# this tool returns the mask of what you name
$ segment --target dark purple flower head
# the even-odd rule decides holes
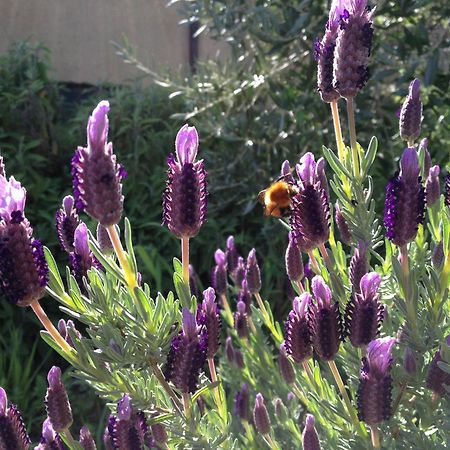
[[[288,357],[285,343],[280,344],[280,351],[278,359],[278,363],[280,372],[285,382],[289,384],[293,384],[295,380],[295,372],[293,367]]]
[[[419,137],[421,128],[422,116],[422,103],[420,97],[420,82],[418,79],[414,79],[410,84],[409,89],[409,93],[405,100],[401,109],[399,124],[400,134],[401,138],[408,142],[414,142]]]
[[[285,259],[286,271],[289,278],[292,282],[300,282],[304,275],[304,267],[303,265],[301,251],[291,231],[289,234],[289,242],[286,250]]]
[[[444,201],[445,205],[450,207],[450,173],[447,173],[445,177],[445,181],[444,182],[445,186],[444,195]]]
[[[259,292],[261,288],[261,276],[259,266],[256,257],[256,250],[252,249],[248,254],[245,277],[247,281],[249,290],[253,295]]]
[[[206,361],[208,344],[208,337],[205,325],[198,325],[195,317],[188,309],[183,308],[183,323],[182,330],[172,340],[171,347],[167,359],[164,371],[167,380],[172,381],[174,385],[184,393],[193,392],[196,390],[199,375]]]
[[[388,337],[374,340],[369,345],[367,349],[367,356],[363,358],[359,385],[357,395],[357,404],[359,419],[370,425],[374,425],[390,418],[392,411],[392,379],[390,372],[393,361],[391,354],[393,345],[397,342],[394,338]]]
[[[207,190],[206,173],[203,160],[195,161],[198,148],[198,135],[195,127],[190,127],[186,124],[178,132],[175,143],[176,155],[170,154],[168,158],[168,177],[163,198],[163,222],[177,238],[188,238],[196,236],[206,219],[207,211]]]
[[[152,435],[155,441],[160,444],[164,444],[167,442],[168,438],[167,431],[165,427],[162,423],[158,422],[151,425],[151,429]]]
[[[374,340],[377,335],[384,316],[384,308],[379,299],[378,290],[381,280],[380,275],[375,272],[371,272],[366,274],[361,278],[359,291],[353,293],[351,298],[346,307],[345,314],[345,332],[352,344],[356,347],[364,347]]]
[[[236,329],[237,333],[240,338],[248,338],[249,334],[248,315],[246,309],[246,304],[242,301],[237,301],[237,309],[234,315],[234,328]]]
[[[234,401],[234,407],[235,415],[242,420],[249,421],[250,419],[249,395],[249,392],[247,383],[243,383],[240,390],[236,393]]]
[[[289,314],[285,324],[285,345],[287,354],[291,355],[295,362],[300,363],[311,357],[313,352],[311,343],[311,339],[307,313],[312,301],[311,295],[307,293],[303,293],[300,297],[296,297],[293,302],[293,308]]]
[[[331,291],[321,276],[315,276],[312,281],[311,285],[315,301],[310,303],[308,310],[308,319],[310,327],[312,345],[315,351],[320,358],[324,360],[333,360],[335,357],[339,348],[342,334],[341,325],[341,316],[339,310],[338,303],[333,303]]]
[[[426,386],[435,393],[442,396],[450,394],[446,388],[450,388],[450,374],[446,372],[439,367],[439,363],[443,361],[441,353],[441,347],[435,354],[429,366],[426,381]],[[450,346],[450,334],[446,338],[446,345]]]
[[[317,40],[314,46],[315,54],[315,58],[318,64],[317,71],[318,90],[323,101],[329,103],[338,100],[340,97],[339,93],[334,89],[333,82],[334,52],[336,44],[336,40],[339,29],[341,18],[344,12],[344,2],[339,0],[332,2],[324,35],[321,40]]]
[[[336,203],[335,206],[335,223],[339,231],[341,239],[341,241],[347,245],[350,245],[353,239],[353,237],[348,226],[347,222],[342,214],[340,207],[338,203]]]
[[[61,379],[61,370],[59,367],[53,366],[48,373],[48,382],[49,386],[46,394],[45,401],[47,414],[55,431],[59,433],[69,428],[73,421],[72,412],[67,393]]]
[[[237,248],[235,244],[235,241],[233,236],[229,236],[227,239],[226,244],[226,251],[227,263],[228,269],[230,274],[233,274],[237,266],[238,262],[238,258],[239,256]]]
[[[88,230],[85,223],[81,222],[77,227],[74,234],[74,251],[70,253],[70,265],[72,273],[81,289],[83,289],[83,278],[87,277],[87,273],[92,267],[101,268],[101,266],[89,248]]]
[[[222,250],[218,249],[215,253],[215,258],[216,266],[212,268],[211,280],[211,284],[214,289],[218,295],[222,295],[226,294],[227,288],[227,267],[226,254]]]
[[[80,430],[80,435],[79,440],[80,444],[83,449],[84,450],[97,450],[97,448],[94,440],[87,426],[83,426]]]
[[[121,165],[117,163],[113,150],[112,143],[107,143],[109,102],[104,100],[97,105],[89,119],[87,130],[87,147],[78,147],[72,160],[72,182],[76,208],[80,210],[84,210],[92,217],[105,226],[115,225],[120,221],[123,209],[122,181],[123,169]]]
[[[76,229],[80,222],[79,217],[74,207],[74,199],[71,195],[64,197],[62,207],[56,213],[55,217],[57,233],[60,243],[62,249],[69,253],[75,250],[73,245],[75,229]]]
[[[384,223],[386,230],[386,235],[396,246],[402,246],[412,241],[417,235],[418,227],[423,221],[424,217],[425,195],[419,174],[419,166],[417,154],[414,148],[406,148],[403,153],[400,164],[401,168],[400,174],[393,177],[388,184],[386,188],[386,196],[384,214]]]
[[[350,280],[352,287],[352,292],[356,293],[360,292],[360,282],[363,276],[368,272],[369,268],[367,252],[368,246],[364,241],[360,240],[357,247],[356,247],[350,263]]]
[[[32,237],[33,230],[24,214],[26,195],[25,189],[12,177],[8,180],[0,176],[0,286],[7,300],[11,303],[20,306],[28,306],[43,295],[48,279],[48,268],[41,243]]]
[[[31,442],[28,436],[20,413],[15,405],[9,404],[5,390],[0,386],[0,448],[7,450],[28,450]]]
[[[206,326],[207,336],[207,358],[213,358],[219,347],[220,332],[221,326],[221,321],[215,295],[214,289],[210,287],[203,291],[203,301],[199,306],[197,314],[197,324]]]
[[[354,0],[341,5],[345,8],[341,16],[340,28],[337,34],[336,43],[334,53],[333,78],[333,87],[342,97],[351,98],[355,96],[364,86],[367,82],[369,77],[368,63],[371,52],[374,29],[372,20],[373,10],[368,9],[366,0]]]
[[[302,251],[307,251],[311,250],[327,241],[329,236],[329,224],[330,210],[328,198],[328,186],[324,172],[324,168],[321,158],[316,164],[313,154],[308,152],[300,160],[300,164],[297,164],[296,170],[300,180],[299,185],[299,193],[293,197],[292,204],[292,213],[290,220],[293,235]]]
[[[426,180],[425,190],[426,194],[426,203],[428,207],[434,204],[439,200],[440,192],[439,178],[440,170],[440,166],[436,165],[430,168],[428,176]]]
[[[311,414],[306,414],[305,427],[302,434],[302,450],[321,450],[319,438],[317,432],[315,428],[315,417]]]
[[[149,438],[148,425],[143,411],[137,411],[133,408],[130,396],[128,394],[124,394],[117,404],[117,414],[110,416],[108,424],[108,433],[105,432],[104,438],[107,448],[110,442],[115,450],[130,450],[143,449]]]
[[[267,409],[264,403],[264,399],[261,393],[257,393],[255,401],[255,406],[253,412],[253,417],[255,426],[258,432],[264,435],[269,434],[271,429],[271,423]]]

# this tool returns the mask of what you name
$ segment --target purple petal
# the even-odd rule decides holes
[[[211,287],[210,287],[203,291],[203,298],[204,298],[203,302],[205,311],[211,314],[215,314],[216,312],[216,308],[217,308],[215,300],[216,298],[215,294],[215,290]]]
[[[43,422],[42,431],[42,436],[45,440],[47,444],[50,444],[54,442],[56,437],[56,434],[52,426],[51,422],[49,418],[48,418]]]
[[[420,99],[420,82],[418,79],[414,79],[410,84],[409,89],[409,94],[413,99],[418,100]]]
[[[74,244],[75,252],[78,254],[86,257],[90,255],[90,251],[88,243],[88,232],[86,224],[82,222],[76,227],[74,235]]]
[[[58,366],[53,366],[48,373],[47,380],[50,388],[58,386],[62,384],[61,379],[61,370]]]
[[[221,249],[217,249],[214,256],[215,257],[215,261],[218,266],[224,266],[226,263],[226,255]]]
[[[184,333],[187,337],[191,338],[197,335],[197,325],[195,317],[187,308],[183,308],[183,329]]]
[[[281,176],[285,176],[290,174],[291,170],[290,164],[288,160],[285,160],[282,164],[280,174]]]
[[[176,137],[175,146],[178,160],[181,165],[188,163],[193,163],[195,159],[197,153],[198,147],[198,135],[197,131],[195,127],[189,127],[186,123],[179,131]]]
[[[89,119],[87,128],[88,132],[88,147],[92,150],[98,150],[103,151],[106,144],[107,137],[108,131],[108,117],[107,115],[110,109],[109,102],[104,100],[97,105]]]
[[[303,182],[304,184],[309,185],[314,183],[314,181],[316,170],[316,164],[314,156],[311,152],[307,152],[300,160],[300,164],[296,164],[296,170],[299,177]]]
[[[309,305],[312,301],[312,296],[308,293],[304,292],[306,293],[302,293],[299,297],[295,297],[293,303],[293,309],[300,319],[306,315],[306,313]]]
[[[0,388],[0,417],[4,416],[5,415],[8,403],[6,391],[1,387]]]
[[[16,181],[12,175],[8,180],[2,176],[0,176],[0,216],[3,218],[10,218],[12,211],[19,211],[23,213],[25,205],[26,197],[26,190],[22,187],[20,182]]]
[[[321,276],[315,276],[312,281],[312,290],[315,298],[320,308],[327,307],[331,305],[332,296],[330,288],[326,284]]]
[[[128,393],[127,393],[123,395],[123,396],[119,401],[117,407],[117,415],[120,420],[130,420],[132,412],[131,398],[130,397]]]
[[[264,406],[264,398],[261,393],[256,394],[255,405],[256,407],[260,407]]]
[[[392,348],[396,342],[396,339],[391,337],[384,337],[370,342],[367,348],[367,357],[369,364],[370,370],[382,376],[386,374],[392,362],[392,356],[391,354]]]
[[[360,288],[361,292],[366,299],[373,298],[376,294],[381,282],[381,276],[375,272],[371,272],[364,275],[361,279],[360,284]]]
[[[417,153],[414,148],[406,148],[403,152],[401,159],[400,164],[401,169],[400,176],[407,181],[416,182],[420,171]]]

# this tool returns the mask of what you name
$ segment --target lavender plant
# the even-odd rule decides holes
[[[8,301],[22,307],[31,306],[43,324],[42,338],[74,367],[76,375],[85,380],[112,407],[102,443],[106,449],[276,449],[305,448],[379,449],[446,448],[450,438],[450,325],[449,320],[450,244],[449,175],[445,179],[445,191],[440,193],[441,168],[432,165],[425,142],[415,145],[420,135],[422,107],[419,81],[414,79],[400,114],[400,137],[407,142],[397,172],[387,184],[383,222],[377,214],[370,171],[379,147],[374,137],[365,149],[358,143],[354,117],[357,94],[368,80],[368,65],[373,34],[372,11],[363,0],[335,0],[332,4],[324,37],[315,45],[318,59],[318,88],[323,101],[330,103],[337,148],[323,148],[323,159],[306,152],[291,172],[289,161],[282,165],[281,176],[294,192],[285,217],[280,217],[280,232],[286,231],[286,253],[281,255],[295,295],[284,325],[276,320],[261,290],[264,274],[259,268],[257,249],[251,249],[247,258],[242,257],[233,237],[223,238],[225,248],[215,252],[210,285],[199,298],[195,294],[189,252],[199,252],[195,239],[207,217],[206,167],[203,160],[196,161],[200,141],[196,129],[184,124],[175,139],[175,156],[169,154],[163,223],[181,244],[181,259],[174,258],[173,292],[156,292],[140,275],[134,253],[130,222],[125,217],[122,235],[119,228],[124,207],[122,183],[126,174],[107,141],[109,103],[101,101],[88,120],[86,147],[79,147],[72,161],[73,197],[67,196],[57,214],[57,233],[69,259],[64,282],[52,254],[32,237],[32,229],[24,214],[26,191],[12,176],[8,181],[0,163],[0,284]],[[99,445],[84,426],[77,442],[70,431],[73,415],[58,367],[49,371],[46,401],[47,415],[38,449],[95,449]],[[5,391],[0,388],[0,449],[29,449],[30,441],[17,408],[8,403]],[[39,303],[45,293],[61,304],[61,311],[71,319],[61,319],[56,330]],[[347,146],[340,126],[339,101],[345,98],[349,138]],[[96,237],[82,220],[82,210],[98,222]],[[333,173],[327,180],[326,162]]]

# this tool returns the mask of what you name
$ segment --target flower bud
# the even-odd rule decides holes
[[[341,240],[341,241],[347,245],[350,245],[353,239],[352,235],[350,231],[347,223],[343,215],[342,214],[338,203],[336,203],[335,206],[335,222],[340,234]]]
[[[252,249],[249,253],[247,260],[246,270],[245,275],[245,279],[247,280],[248,286],[249,291],[253,294],[255,294],[259,292],[261,288],[261,278],[259,266],[256,257],[256,250]]]
[[[290,231],[289,236],[289,242],[286,250],[285,259],[286,271],[289,278],[292,282],[300,282],[304,275],[304,269],[302,259],[301,251],[292,233]]]
[[[226,255],[222,250],[218,249],[215,253],[216,266],[213,268],[211,276],[211,284],[215,291],[218,296],[226,294],[227,288],[227,268]]]
[[[219,347],[219,342],[221,325],[221,321],[217,304],[215,300],[214,288],[207,288],[203,293],[203,302],[199,305],[197,315],[197,324],[206,326],[207,334],[207,358],[213,358],[217,352]]]
[[[63,432],[71,426],[73,421],[72,412],[67,393],[61,379],[61,370],[59,367],[53,366],[48,373],[48,382],[49,386],[46,393],[45,402],[47,414],[54,430],[58,433]]]
[[[243,258],[239,256],[238,259],[237,265],[234,271],[234,282],[236,287],[240,289],[242,286],[243,281],[245,280],[246,272],[246,265]]]
[[[236,268],[238,263],[238,259],[239,255],[235,243],[234,238],[233,236],[229,236],[226,243],[226,252],[228,271],[229,269],[230,274],[233,274]]]
[[[415,141],[419,137],[421,128],[422,116],[422,103],[420,99],[420,82],[418,79],[414,79],[410,84],[409,89],[409,93],[401,108],[399,126],[401,138],[406,141],[411,142]]]
[[[302,434],[302,450],[319,450],[321,449],[318,435],[314,425],[315,425],[315,417],[311,414],[306,414],[305,427]]]
[[[235,349],[233,345],[232,339],[229,335],[226,339],[225,344],[225,351],[227,358],[228,362],[233,363],[235,362]]]
[[[430,168],[428,177],[426,180],[425,190],[426,194],[426,203],[428,207],[434,204],[439,200],[440,192],[439,178],[440,168],[438,165],[436,165]]]
[[[40,443],[34,450],[67,450],[59,434],[55,432],[52,426],[51,422],[48,417],[44,422],[42,428],[42,434],[41,438]]]
[[[356,249],[355,250],[350,263],[350,280],[352,287],[352,293],[360,293],[360,282],[362,278],[369,270],[368,258],[367,253],[368,245],[364,242],[360,240]]]
[[[83,426],[80,431],[80,435],[79,440],[80,444],[83,449],[84,450],[97,450],[97,448],[94,440],[88,428],[89,427]]]
[[[161,423],[153,423],[155,424],[151,425],[151,429],[152,435],[155,441],[159,444],[164,444],[167,442],[168,438],[167,432],[165,426]]]
[[[246,310],[246,306],[244,302],[238,300],[237,306],[237,310],[234,315],[234,327],[236,330],[239,338],[248,338],[249,334],[248,317]]]
[[[448,395],[449,393],[446,388],[446,386],[450,386],[450,374],[446,372],[441,368],[439,367],[439,363],[443,361],[441,353],[441,347],[435,354],[429,366],[426,380],[426,384],[427,388],[431,390],[435,393],[441,396]],[[450,347],[450,334],[446,339],[446,344]]]
[[[62,249],[69,253],[74,251],[74,238],[75,230],[80,223],[79,217],[74,207],[74,199],[71,195],[64,197],[62,207],[56,213],[55,217],[57,233],[60,243]]]
[[[255,406],[253,412],[253,417],[255,426],[258,432],[262,434],[262,435],[266,435],[270,433],[271,428],[271,424],[268,412],[266,407],[264,403],[264,399],[261,393],[256,394]]]
[[[295,372],[293,367],[287,355],[286,348],[284,342],[280,346],[280,351],[278,359],[278,363],[280,372],[283,378],[287,384],[293,384],[295,381]]]
[[[248,385],[245,383],[243,383],[240,390],[236,393],[234,401],[234,407],[235,415],[241,419],[248,422],[250,419],[249,395],[248,389]]]

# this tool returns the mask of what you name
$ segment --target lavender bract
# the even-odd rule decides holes
[[[198,148],[198,135],[195,127],[190,127],[186,124],[178,132],[175,143],[176,155],[170,154],[168,158],[168,167],[166,188],[163,197],[163,222],[175,236],[181,239],[195,237],[206,219],[207,211],[207,196],[208,198],[206,175],[203,160],[195,161]]]
[[[393,359],[391,355],[392,348],[396,341],[394,338],[387,337],[372,341],[367,348],[367,356],[363,358],[359,385],[357,395],[357,401],[358,415],[361,420],[370,425],[375,425],[390,418],[392,411],[392,379],[390,372],[393,363]]]
[[[247,383],[243,383],[240,390],[236,393],[234,401],[234,410],[237,417],[248,422],[250,419],[249,393],[249,392]]]
[[[215,298],[214,288],[207,288],[203,293],[203,302],[199,305],[197,315],[197,324],[206,326],[207,336],[207,358],[213,358],[217,352],[219,347],[221,324],[221,320],[218,307]]]
[[[431,206],[435,204],[439,200],[440,192],[439,178],[440,170],[440,166],[436,165],[430,168],[428,176],[426,180],[425,190],[426,194],[426,205]]]
[[[285,343],[280,344],[280,350],[278,358],[278,364],[280,372],[284,380],[288,384],[293,384],[295,380],[295,372],[293,367],[288,357],[286,349]]]
[[[97,450],[97,448],[94,440],[88,428],[89,427],[84,426],[80,429],[80,433],[79,442],[83,450]]]
[[[255,426],[258,432],[264,435],[269,434],[271,429],[271,423],[267,409],[264,403],[264,398],[261,393],[257,393],[255,401],[255,406],[253,412],[253,418]]]
[[[218,296],[226,294],[227,288],[227,265],[226,254],[222,250],[218,249],[215,253],[215,258],[216,266],[212,269],[211,280],[211,284],[215,291]]]
[[[236,331],[239,338],[248,338],[249,334],[249,326],[248,315],[246,309],[246,304],[242,301],[237,301],[237,309],[234,315],[234,327]]]
[[[386,190],[386,197],[384,213],[384,223],[386,230],[386,235],[396,246],[402,246],[412,241],[417,236],[418,226],[424,221],[425,194],[419,174],[419,166],[417,154],[414,148],[406,148],[403,153],[400,164],[401,170],[399,175],[394,176],[388,184]]]
[[[347,223],[343,215],[342,214],[340,207],[338,203],[336,203],[335,206],[335,223],[338,229],[340,234],[341,240],[343,242],[347,245],[350,245],[353,239],[353,237],[350,231]]]
[[[26,192],[19,182],[12,177],[8,180],[0,176],[0,270],[1,288],[4,295],[9,302],[23,307],[28,306],[41,298],[48,280],[48,267],[44,255],[42,244],[32,237],[33,230],[24,214],[24,210],[26,198]]]
[[[97,105],[89,119],[87,129],[87,147],[78,147],[72,160],[72,182],[76,208],[85,211],[105,227],[115,225],[120,221],[123,209],[122,180],[127,174],[121,165],[117,163],[113,150],[112,143],[107,143],[109,102],[104,100]]]
[[[245,277],[247,281],[249,291],[253,294],[257,294],[261,288],[261,278],[260,269],[256,257],[256,251],[257,250],[253,249],[249,252],[247,260]]]
[[[368,258],[367,251],[368,247],[366,243],[362,241],[359,241],[357,246],[351,259],[350,264],[349,276],[352,288],[352,293],[360,293],[360,282],[362,278],[369,270]]]
[[[40,444],[34,450],[66,450],[66,447],[63,442],[60,436],[54,429],[49,418],[44,421],[42,428],[42,435],[40,440]]]
[[[292,233],[290,231],[289,236],[289,242],[286,250],[285,259],[286,272],[289,278],[293,282],[300,282],[304,275],[304,269],[300,247],[298,246],[296,241]]]
[[[321,448],[319,438],[317,432],[315,428],[315,417],[311,414],[306,414],[305,426],[302,435],[302,450],[320,450]]]

